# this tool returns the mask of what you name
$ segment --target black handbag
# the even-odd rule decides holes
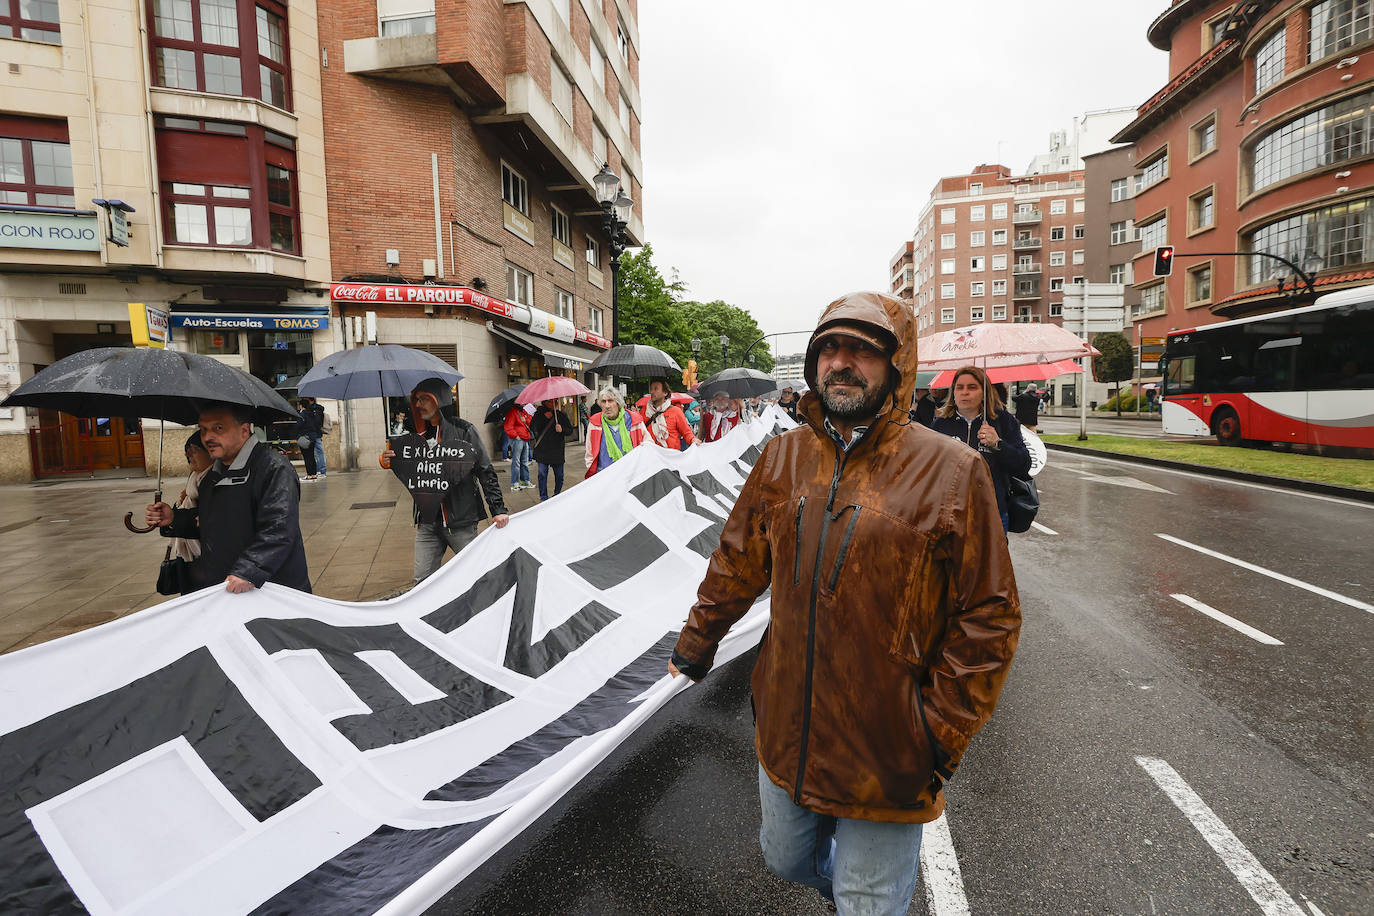
[[[159,594],[166,595],[180,595],[191,590],[189,570],[189,565],[180,557],[172,558],[171,553],[172,547],[169,543],[163,562],[160,567],[156,589]]]
[[[1008,528],[1010,532],[1023,533],[1029,530],[1038,512],[1039,504],[1038,491],[1034,480],[1011,477],[1009,481],[1007,496]]]

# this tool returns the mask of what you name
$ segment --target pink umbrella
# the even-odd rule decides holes
[[[562,376],[549,376],[530,383],[516,398],[516,403],[527,404],[539,403],[545,400],[579,396],[591,391],[575,379]]]
[[[918,361],[923,370],[957,369],[968,364],[989,369],[1052,363],[1063,360],[1100,355],[1099,351],[1073,333],[1053,324],[1029,323],[975,325],[935,334],[918,340]]]
[[[1047,363],[1036,363],[1017,366],[993,368],[986,370],[989,380],[994,383],[1001,383],[1021,381],[1045,380],[1069,373],[1080,373],[1085,370],[1071,359]],[[955,369],[946,369],[939,372],[932,380],[929,387],[934,388],[949,388],[953,382]]]

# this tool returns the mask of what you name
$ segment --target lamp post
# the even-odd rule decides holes
[[[719,338],[722,355],[722,371],[726,368],[728,368],[728,355],[729,337],[723,333]]]
[[[621,186],[619,177],[609,169],[609,163],[603,162],[602,168],[593,179],[597,199],[602,209],[604,230],[609,240],[610,264],[612,276],[612,294],[611,341],[613,346],[619,345],[618,330],[619,309],[618,304],[618,288],[619,258],[624,251],[627,238],[624,232],[631,215],[633,202]]]

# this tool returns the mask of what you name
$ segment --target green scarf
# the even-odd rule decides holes
[[[601,420],[602,438],[612,462],[619,461],[630,447],[630,433],[626,418],[627,411],[622,408],[619,412],[616,420],[611,422],[608,427],[605,411],[601,411]],[[620,434],[619,443],[615,436],[610,435],[610,428],[616,428]],[[624,442],[624,448],[619,444]]]

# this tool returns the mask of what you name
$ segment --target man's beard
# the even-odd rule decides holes
[[[879,387],[874,387],[850,369],[831,371],[821,381],[819,396],[827,413],[839,419],[848,421],[865,419],[875,416],[890,393],[890,385],[885,382]],[[831,391],[830,385],[842,383],[860,388],[860,393],[853,395],[840,395]]]

